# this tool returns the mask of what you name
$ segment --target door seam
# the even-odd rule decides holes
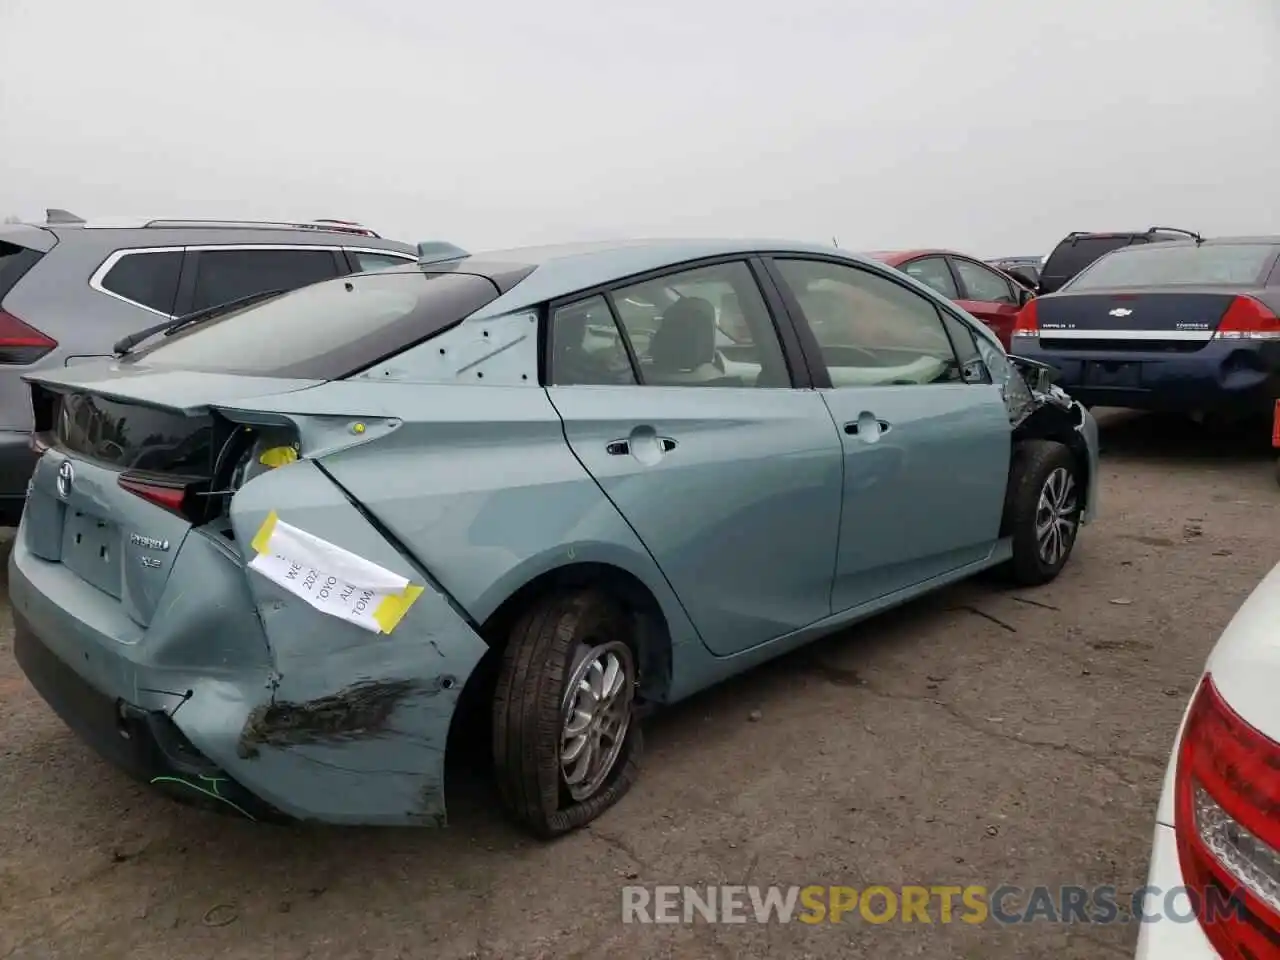
[[[837,612],[834,607],[834,596],[839,566],[841,545],[844,534],[843,519],[846,494],[846,485],[847,457],[842,436],[842,429],[829,405],[825,390],[815,389],[822,401],[835,433],[835,440],[839,451],[840,475],[840,491],[834,554],[832,560],[830,583],[828,593],[828,601],[829,615],[833,615]]]
[[[568,438],[567,427],[564,417],[555,404],[548,388],[543,387],[544,393],[560,421],[562,437],[569,452],[601,494],[613,508],[616,514],[634,535],[660,575],[704,648],[713,656],[720,657],[707,644],[675,587],[643,538],[635,528],[631,521],[619,507],[592,472],[581,459]]]

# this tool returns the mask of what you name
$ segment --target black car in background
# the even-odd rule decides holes
[[[1059,290],[1074,277],[1105,254],[1117,249],[1134,245],[1185,239],[1200,240],[1199,234],[1177,228],[1153,227],[1141,232],[1073,232],[1060,241],[1044,262],[1038,277],[1038,293],[1042,295]]]
[[[985,261],[990,265],[1013,277],[1033,290],[1038,289],[1041,268],[1044,260],[1043,256],[1012,256]]]
[[[1020,310],[1012,338],[1012,353],[1049,364],[1058,371],[1057,384],[1083,404],[1177,413],[1224,420],[1270,416],[1280,395],[1280,241],[1280,237],[1194,239],[1130,245],[1103,255],[1061,289],[1030,301]]]

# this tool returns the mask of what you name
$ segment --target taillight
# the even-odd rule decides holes
[[[1175,773],[1175,822],[1179,860],[1185,885],[1191,890],[1205,934],[1223,957],[1229,960],[1262,960],[1280,955],[1280,745],[1248,724],[1226,704],[1208,675],[1196,692],[1184,729]]]
[[[174,479],[146,477],[128,473],[118,476],[118,486],[162,508],[184,516],[192,483]]]
[[[23,365],[35,362],[57,347],[57,342],[7,311],[0,309],[0,364]]]
[[[1037,301],[1033,298],[1023,306],[1017,316],[1012,334],[1013,337],[1039,337],[1039,332],[1037,310]]]
[[[1234,298],[1219,323],[1214,337],[1220,339],[1280,339],[1280,318],[1262,303],[1252,297],[1241,295]]]

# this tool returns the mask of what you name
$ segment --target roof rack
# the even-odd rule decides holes
[[[1198,244],[1203,242],[1203,237],[1198,233],[1180,228],[1170,227],[1153,227],[1148,228],[1147,233],[1153,235],[1157,233],[1176,233],[1185,235],[1190,238],[1194,239]]]
[[[344,221],[328,220],[321,220],[302,222],[283,222],[240,220],[171,219],[151,219],[141,225],[147,228],[202,228],[275,229],[309,230],[351,234],[373,238],[381,239],[377,233],[359,224]]]
[[[1203,242],[1203,237],[1199,234],[1182,228],[1153,226],[1142,232],[1148,235],[1165,232],[1182,234],[1195,240],[1199,243]],[[1100,233],[1091,231],[1071,231],[1065,239],[1074,243],[1077,239],[1090,236],[1107,235],[1121,236],[1126,235],[1136,235],[1139,231],[1108,231]]]

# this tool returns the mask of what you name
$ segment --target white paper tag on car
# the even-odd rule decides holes
[[[405,578],[347,550],[282,521],[273,510],[266,518],[253,539],[252,546],[257,553],[248,566],[321,612],[345,620],[373,633],[390,633],[424,589]]]

